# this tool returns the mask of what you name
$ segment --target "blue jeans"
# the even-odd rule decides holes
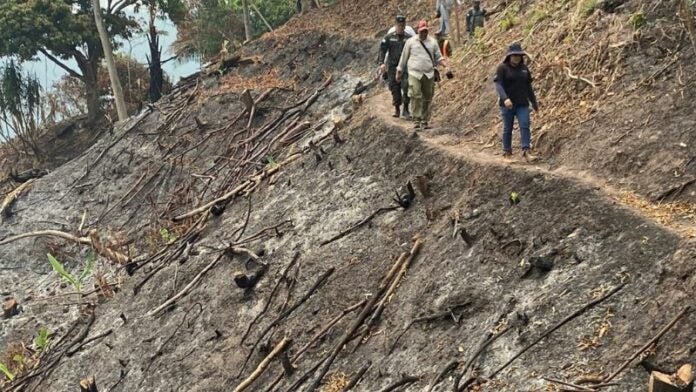
[[[501,113],[503,121],[503,131],[502,135],[503,149],[506,152],[512,152],[512,132],[515,116],[517,118],[521,136],[521,146],[523,150],[531,147],[530,114],[530,108],[527,106],[516,106],[511,109],[507,109],[506,107],[501,107]]]

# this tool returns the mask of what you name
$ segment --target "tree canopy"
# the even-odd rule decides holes
[[[233,45],[243,42],[245,38],[244,28],[242,20],[242,0],[199,0],[189,2],[186,17],[179,22],[175,22],[178,28],[178,36],[176,49],[177,53],[186,56],[208,58],[218,53],[226,40]],[[268,30],[256,10],[260,11],[272,27],[280,26],[288,20],[295,12],[295,0],[248,0],[251,6],[250,17],[252,32],[252,36],[258,36]]]
[[[100,113],[99,100],[99,92],[97,88],[97,69],[103,54],[89,0],[64,0],[60,1],[42,0],[17,0],[0,2],[0,56],[15,57],[21,60],[33,60],[40,52],[71,75],[83,80],[90,103],[90,117],[94,118]],[[114,38],[118,37],[129,38],[138,28],[137,23],[125,14],[124,9],[133,3],[123,0],[114,4],[110,2],[104,13],[104,20],[111,39],[117,44]],[[75,59],[78,69],[71,68],[64,60]]]

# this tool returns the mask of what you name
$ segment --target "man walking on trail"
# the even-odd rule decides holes
[[[468,12],[466,19],[466,29],[470,36],[474,36],[475,32],[477,28],[484,28],[485,20],[487,16],[487,11],[481,8],[481,0],[473,0],[473,6]]]
[[[524,158],[529,161],[537,160],[530,152],[531,146],[530,113],[529,107],[530,102],[534,111],[538,111],[539,107],[532,84],[532,76],[524,61],[527,56],[520,43],[513,43],[509,47],[503,63],[498,66],[494,80],[495,88],[498,95],[503,124],[502,140],[504,157],[508,158],[512,156],[512,130],[515,118],[517,118],[521,136],[521,145]]]
[[[436,7],[436,16],[440,22],[438,31],[436,32],[436,36],[448,36],[450,32],[450,14],[455,4],[455,0],[437,0]]]
[[[406,18],[400,14],[396,18],[396,23],[393,29],[385,36],[380,45],[380,51],[378,60],[382,74],[386,74],[390,91],[392,95],[392,102],[395,108],[394,117],[402,116],[407,119],[410,118],[409,104],[410,102],[408,91],[408,79],[396,80],[397,68],[406,41],[415,34],[409,33],[406,28]],[[400,110],[403,104],[403,111]]]
[[[399,63],[396,76],[397,80],[401,80],[406,72],[408,76],[409,94],[412,104],[412,114],[416,129],[429,128],[429,122],[431,111],[431,103],[433,98],[437,72],[436,68],[438,64],[445,66],[450,73],[446,61],[441,55],[437,41],[429,36],[429,29],[427,20],[420,20],[417,30],[418,35],[411,38],[405,44]]]

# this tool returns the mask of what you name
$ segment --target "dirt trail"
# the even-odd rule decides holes
[[[535,174],[541,174],[555,178],[561,178],[568,179],[582,186],[596,189],[612,201],[640,216],[653,222],[683,237],[696,237],[696,230],[694,230],[694,215],[687,213],[667,219],[656,219],[657,216],[671,215],[670,206],[651,203],[635,195],[627,196],[627,191],[616,188],[604,180],[593,175],[587,171],[574,169],[562,166],[557,166],[551,169],[541,156],[538,162],[527,162],[520,155],[519,151],[515,151],[512,159],[505,159],[502,155],[484,151],[488,146],[478,147],[465,142],[463,138],[457,136],[459,130],[451,129],[445,125],[440,127],[436,118],[433,129],[418,132],[418,138],[428,145],[450,154],[479,164],[509,168]],[[387,124],[400,128],[411,137],[413,135],[412,122],[391,116],[393,109],[390,103],[391,99],[389,92],[381,92],[374,95],[368,99],[367,106],[374,114]]]

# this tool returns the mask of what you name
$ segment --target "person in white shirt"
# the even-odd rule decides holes
[[[435,34],[438,36],[448,36],[450,33],[450,15],[453,8],[455,4],[455,0],[437,0],[436,7],[436,17],[440,19],[439,30]],[[457,0],[456,3],[461,5],[461,1]]]
[[[416,129],[428,129],[431,111],[431,104],[434,93],[436,68],[438,64],[445,66],[449,72],[447,61],[443,58],[436,40],[429,36],[429,29],[427,20],[421,20],[418,25],[418,35],[407,40],[404,46],[397,70],[397,80],[401,80],[404,76],[404,70],[408,71],[409,96],[411,100],[412,118],[414,120]]]

